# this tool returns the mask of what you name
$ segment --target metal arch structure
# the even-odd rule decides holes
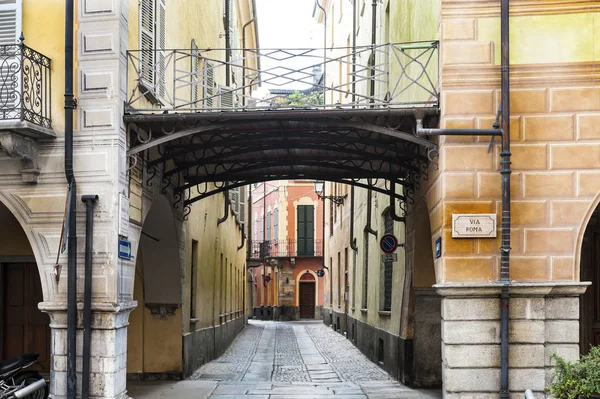
[[[439,54],[437,41],[322,49],[215,49],[169,50],[149,49],[128,51],[128,82],[124,121],[127,127],[131,165],[142,162],[147,184],[160,175],[163,191],[172,188],[177,206],[188,207],[198,200],[240,186],[264,181],[284,179],[319,180],[344,183],[390,195],[390,205],[398,202],[403,211],[437,154],[437,145],[425,137],[416,136],[417,120],[425,127],[437,127],[439,108],[438,74]],[[338,83],[331,81],[325,71],[339,71]],[[231,77],[226,87],[218,83],[224,76]],[[400,221],[394,204],[392,215]]]
[[[268,111],[236,113],[125,115],[130,137],[130,163],[143,162],[148,176],[144,179],[149,182],[154,176],[161,176],[164,192],[169,186],[175,192],[175,206],[188,207],[195,202],[230,189],[259,182],[275,180],[320,180],[339,182],[389,195],[391,200],[398,200],[403,213],[421,179],[426,177],[427,166],[437,157],[437,144],[414,134],[416,115],[433,125],[437,120],[437,108],[404,109]],[[403,220],[401,216],[393,208],[396,220]]]

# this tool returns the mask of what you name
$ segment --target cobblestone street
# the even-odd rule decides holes
[[[135,399],[153,399],[158,398],[191,399],[211,398],[218,399],[248,398],[261,399],[305,399],[336,398],[355,399],[414,398],[441,398],[441,392],[415,390],[408,388],[394,380],[380,368],[369,360],[344,337],[318,321],[285,323],[252,321],[242,331],[225,353],[219,358],[203,366],[186,381],[176,382],[132,383],[128,384],[129,394]]]

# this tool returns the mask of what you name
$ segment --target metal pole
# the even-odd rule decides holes
[[[509,307],[509,296],[508,287],[510,283],[510,237],[511,215],[510,202],[511,198],[510,187],[510,177],[511,173],[510,162],[510,84],[509,75],[510,69],[509,46],[509,0],[501,0],[501,49],[502,53],[501,72],[502,96],[502,128],[503,132],[502,139],[501,164],[502,190],[502,228],[501,253],[500,282],[503,284],[501,294],[501,381],[500,399],[506,399],[510,398],[509,385],[509,372],[508,359],[509,345],[508,341]]]
[[[92,288],[92,265],[93,243],[93,213],[95,204],[98,199],[98,195],[83,195],[81,199],[86,205],[86,229],[85,252],[84,296],[83,321],[83,348],[82,381],[82,399],[89,399],[90,370],[91,338],[91,316]]]
[[[64,98],[65,120],[65,173],[69,186],[68,232],[67,236],[68,244],[67,287],[67,399],[76,399],[76,339],[77,317],[77,249],[76,198],[77,194],[75,178],[73,168],[73,114],[76,104],[73,93],[73,39],[74,17],[74,0],[66,0],[65,21],[65,89]]]
[[[326,80],[327,76],[326,72],[327,64],[327,58],[326,54],[327,48],[327,14],[325,9],[320,4],[319,0],[317,0],[316,5],[321,9],[323,13],[324,29],[324,43],[323,52],[324,50],[323,59],[323,104],[327,103],[325,99],[327,82]],[[332,40],[333,42],[333,37]]]

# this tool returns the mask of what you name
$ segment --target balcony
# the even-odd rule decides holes
[[[249,253],[248,258],[252,260],[263,260],[271,258],[302,257],[322,257],[322,240],[308,240],[304,242],[297,240],[280,240],[278,241],[248,241],[248,247]]]
[[[22,164],[21,174],[23,182],[30,183],[36,183],[39,175],[39,170],[37,166],[37,148],[36,139],[51,139],[57,137],[51,128],[51,59],[25,45],[22,38],[21,42],[17,44],[0,46],[0,147],[12,158],[21,160]]]
[[[131,50],[127,52],[129,81],[127,91],[130,95],[126,103],[126,113],[133,114],[170,113],[188,113],[301,109],[330,110],[435,107],[439,106],[438,77],[438,41],[385,44],[353,47],[298,49],[213,49]]]

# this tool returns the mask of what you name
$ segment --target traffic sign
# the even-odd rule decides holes
[[[325,275],[325,271],[322,269],[318,269],[316,273],[318,277],[323,277]]]
[[[396,262],[398,259],[397,253],[386,253],[381,255],[382,262]]]
[[[392,234],[384,234],[381,239],[380,242],[380,246],[382,251],[386,253],[391,253],[395,252],[398,246],[398,241],[396,237]]]

